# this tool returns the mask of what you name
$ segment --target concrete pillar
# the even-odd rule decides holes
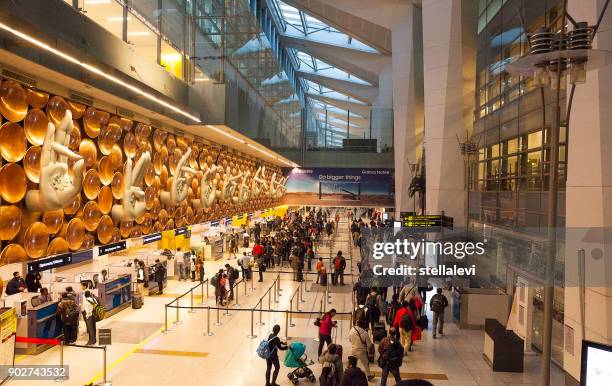
[[[612,345],[612,239],[609,234],[612,223],[612,150],[612,110],[609,105],[612,98],[612,65],[588,72],[586,84],[577,86],[573,102],[569,128],[568,163],[568,175],[566,187],[566,227],[564,313],[565,334],[564,367],[567,375],[565,384],[576,384],[580,377],[582,331],[577,250],[585,249],[585,339]],[[605,1],[591,0],[568,0],[568,11],[576,21],[586,21],[594,25]],[[594,42],[594,47],[603,50],[612,50],[612,10],[609,8]]]
[[[423,26],[424,95],[425,135],[424,143],[426,164],[426,208],[429,213],[436,214],[444,210],[446,215],[453,217],[455,226],[465,226],[467,213],[464,162],[459,150],[457,137],[463,141],[472,126],[474,97],[475,77],[477,17],[478,2],[474,0],[422,0]]]
[[[394,8],[394,12],[401,13],[401,17],[397,17],[392,33],[393,104],[394,128],[394,150],[396,217],[403,211],[414,211],[413,199],[408,196],[408,189],[412,176],[408,163],[415,163],[421,158],[422,150],[423,116],[422,106],[423,102],[422,65],[422,22],[420,9],[411,4]]]

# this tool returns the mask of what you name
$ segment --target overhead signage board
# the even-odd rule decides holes
[[[98,255],[100,256],[119,251],[124,250],[125,250],[127,246],[125,241],[121,241],[116,243],[104,245],[98,247]]]
[[[27,263],[27,268],[28,272],[40,272],[68,265],[72,263],[72,253],[62,254],[53,256],[46,258],[40,259]]]
[[[160,233],[155,233],[153,234],[147,235],[142,237],[143,244],[147,244],[158,241],[162,239],[162,234]]]
[[[402,228],[418,228],[426,230],[436,231],[441,230],[442,227],[446,227],[453,228],[453,218],[451,217],[440,215],[417,215],[413,213],[407,212],[401,212],[400,217]]]

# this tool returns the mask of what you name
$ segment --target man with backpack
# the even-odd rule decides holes
[[[286,342],[282,342],[278,336],[280,329],[280,325],[275,325],[267,340],[262,341],[257,349],[257,353],[261,358],[266,360],[266,386],[279,386],[276,382],[280,368],[278,353],[278,350],[287,350],[288,347]],[[272,367],[274,367],[271,381],[270,383],[270,378]]]
[[[344,285],[344,271],[346,267],[346,261],[342,254],[342,251],[339,251],[333,261],[334,271],[332,278],[332,285],[338,285],[336,284]]]
[[[88,335],[88,340],[86,345],[92,345],[96,344],[96,322],[103,317],[104,309],[100,310],[100,306],[99,299],[88,290],[84,292],[83,305],[83,314],[86,324],[87,331]]]
[[[223,306],[224,290],[221,281],[223,273],[223,271],[221,268],[218,273],[211,278],[211,284],[214,288],[215,290],[215,294],[216,304],[219,305]]]
[[[61,299],[57,307],[57,311],[56,312],[62,323],[63,334],[66,344],[72,344],[76,342],[78,329],[78,323],[80,312],[77,303],[73,299],[69,298],[67,293],[63,292],[61,295]]]
[[[433,339],[436,339],[436,330],[441,335],[443,335],[444,319],[444,313],[445,309],[448,305],[448,300],[442,292],[442,288],[438,288],[436,294],[431,298],[430,303],[430,307],[433,313],[432,328],[433,335]]]
[[[372,380],[375,376],[370,373],[369,364],[371,359],[373,362],[374,350],[374,345],[367,331],[357,324],[355,324],[351,329],[348,337],[351,344],[351,355],[358,359],[363,367],[368,380]]]
[[[412,331],[414,327],[413,319],[408,308],[408,301],[403,301],[401,308],[397,311],[393,326],[396,332],[399,331],[401,341],[401,345],[403,346],[407,353],[412,343]]]
[[[379,357],[378,363],[382,370],[381,381],[380,386],[386,386],[388,374],[391,373],[394,377],[397,383],[401,382],[401,378],[399,370],[402,364],[404,354],[404,350],[401,344],[396,338],[396,332],[395,328],[390,328],[388,336],[382,339],[378,347]]]
[[[237,279],[239,278],[239,274],[238,270],[228,264],[225,264],[226,271],[228,282],[229,280],[229,292],[228,301],[230,301],[234,299],[234,285]]]

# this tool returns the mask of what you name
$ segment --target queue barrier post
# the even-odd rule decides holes
[[[190,291],[190,310],[187,312],[191,313],[195,313],[196,311],[193,307],[193,287]]]
[[[285,322],[285,339],[288,340],[290,339],[289,334],[288,336],[289,322],[289,311],[285,311],[286,315]]]
[[[164,309],[165,311],[164,328],[165,329],[161,332],[164,333],[169,333],[171,330],[168,329],[168,304],[166,304]]]
[[[63,368],[64,366],[64,348],[63,339],[61,339],[59,345],[59,357],[60,355],[59,364],[60,368]],[[63,376],[60,376],[54,380],[57,382],[62,382],[68,379],[66,377],[64,374]]]
[[[176,309],[176,319],[174,323],[175,325],[179,325],[182,324],[182,320],[181,322],[179,318],[180,304],[180,297],[175,301],[177,302]]]
[[[251,327],[250,333],[251,334],[246,337],[252,339],[258,338],[256,337],[258,336],[254,334],[254,309],[251,309],[251,324],[250,329]]]
[[[304,281],[300,286],[299,289],[299,294],[298,298],[299,302],[304,303],[306,302],[303,297],[303,291],[306,287],[306,285]]]
[[[232,292],[234,293],[235,297],[235,305],[236,307],[240,307],[241,306],[239,303],[239,286],[240,282],[238,282],[234,287],[233,289],[232,287]]]
[[[245,297],[249,297],[248,293],[247,292],[247,283],[246,278],[244,281],[243,279],[244,287],[244,295]]]
[[[262,321],[263,307],[263,297],[259,302],[259,321],[257,325],[260,326],[266,325],[264,324],[266,323]]]
[[[108,381],[107,376],[107,346],[103,346],[103,380],[102,385],[108,386],[112,385],[111,382]]]
[[[295,327],[295,325],[292,320],[293,316],[292,312],[293,310],[293,299],[291,299],[290,302],[290,307],[288,315],[289,315],[288,325],[291,327]]]
[[[224,323],[220,322],[219,315],[219,307],[216,307],[216,323],[213,325],[218,326],[222,326],[223,324]]]
[[[231,313],[229,311],[229,302],[230,304],[229,298],[226,302],[226,313],[225,311],[224,316],[231,316]]]
[[[212,336],[215,334],[210,331],[210,306],[208,306],[207,309],[207,329],[206,333],[203,334],[206,336]]]

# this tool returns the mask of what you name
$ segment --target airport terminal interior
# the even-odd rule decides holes
[[[609,0],[0,0],[0,385],[288,386],[293,385],[344,386],[612,386],[612,227],[612,129],[612,11]]]

